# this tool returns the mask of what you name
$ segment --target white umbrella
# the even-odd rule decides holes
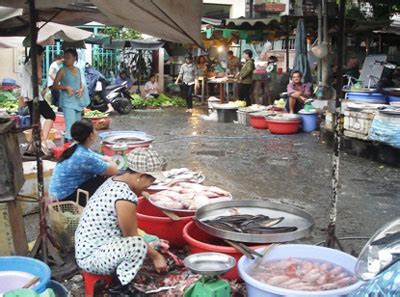
[[[48,20],[68,25],[79,25],[94,21],[108,25],[122,25],[159,38],[180,43],[191,43],[202,44],[201,31],[202,0],[120,0],[116,1],[104,0],[36,0],[36,9],[38,13],[38,21],[44,21]],[[0,28],[2,35],[15,36],[16,31],[24,30],[26,34],[29,29],[29,12],[28,5],[26,0],[0,0],[0,6],[4,6],[16,8],[23,8],[23,14],[18,18],[13,18],[0,23]]]
[[[23,44],[24,37],[0,37],[0,48],[19,48],[24,47]]]
[[[84,40],[92,36],[92,32],[66,25],[50,22],[47,23],[43,22],[39,22],[38,25],[39,29],[37,43],[41,45],[45,45],[54,44],[54,39],[61,39],[65,42],[71,43],[79,41]]]

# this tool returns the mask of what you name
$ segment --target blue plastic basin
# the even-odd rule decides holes
[[[348,100],[369,103],[386,103],[386,97],[384,94],[375,92],[347,92],[346,95]]]
[[[388,100],[389,104],[391,102],[400,102],[400,96],[388,96]]]
[[[51,277],[51,271],[48,265],[43,262],[33,258],[18,256],[8,256],[6,257],[0,257],[0,272],[13,271],[25,272],[33,275],[39,277],[39,282],[35,285],[34,285],[32,289],[39,293],[40,293],[46,290],[46,287]],[[0,283],[9,280],[5,279],[0,281]]]

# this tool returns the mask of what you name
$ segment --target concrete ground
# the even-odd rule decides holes
[[[297,206],[309,212],[315,220],[315,226],[311,238],[304,239],[303,242],[316,243],[324,240],[326,236],[325,232],[329,219],[329,208],[331,193],[332,149],[318,140],[318,133],[308,134],[304,133],[283,136],[273,135],[268,132],[237,124],[206,121],[200,117],[207,111],[198,106],[191,117],[181,108],[167,108],[160,110],[133,111],[128,115],[112,115],[111,130],[140,130],[156,137],[152,146],[169,159],[168,168],[186,167],[203,172],[206,177],[205,184],[216,185],[231,192],[235,199],[262,199]],[[338,200],[337,235],[341,237],[369,237],[383,224],[397,217],[400,212],[399,194],[400,190],[400,170],[392,167],[342,153],[340,167],[340,186]],[[342,240],[347,252],[354,251],[358,253],[367,240],[360,239]]]

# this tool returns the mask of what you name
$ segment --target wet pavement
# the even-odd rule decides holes
[[[206,121],[200,117],[207,112],[198,106],[191,117],[180,108],[167,108],[160,110],[133,111],[128,115],[112,115],[111,130],[140,130],[156,137],[152,146],[169,159],[168,168],[186,167],[203,172],[206,177],[205,184],[216,185],[231,192],[235,199],[259,199],[288,204],[302,208],[314,217],[315,225],[312,237],[302,240],[308,243],[315,243],[325,240],[325,231],[328,224],[331,192],[332,149],[318,140],[318,133],[308,134],[304,133],[283,136],[273,135],[268,132],[237,124]],[[400,206],[398,202],[400,190],[400,170],[358,157],[342,154],[340,166],[340,183],[338,207],[337,232],[339,237],[369,237],[382,225],[400,214]],[[342,240],[347,252],[359,251],[366,240]]]

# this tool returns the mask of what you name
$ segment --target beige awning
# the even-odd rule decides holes
[[[201,29],[202,0],[187,0],[183,1],[179,0],[119,0],[117,6],[115,1],[101,0],[91,0],[96,6],[100,10],[112,20],[121,24],[127,27],[133,28],[141,32],[160,38],[171,41],[182,43],[194,43],[201,45],[202,41],[200,29]]]
[[[91,32],[74,27],[66,25],[51,22],[45,23],[40,21],[38,24],[39,29],[37,43],[43,45],[54,44],[54,39],[61,39],[66,42],[71,43],[84,40],[92,36],[92,32]]]
[[[159,38],[180,43],[196,43],[201,45],[201,24],[202,0],[120,0],[116,1],[104,0],[35,0],[36,8],[39,13],[38,21],[44,21],[49,20],[59,23],[69,25],[81,25],[93,21],[109,25],[122,25]],[[23,16],[16,18],[12,18],[0,23],[0,30],[2,34],[11,36],[20,30],[27,30],[29,27],[29,10],[26,0],[0,0],[0,6],[19,8],[23,8]]]

